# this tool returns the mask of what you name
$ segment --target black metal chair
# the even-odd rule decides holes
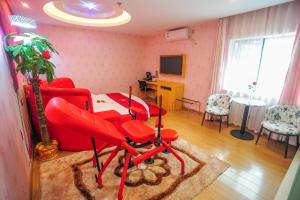
[[[154,91],[154,89],[150,88],[147,87],[147,85],[146,81],[140,80],[138,80],[140,92],[144,92],[144,99],[150,98],[147,96],[147,91]]]

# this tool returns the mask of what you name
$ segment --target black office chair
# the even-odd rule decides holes
[[[150,98],[147,96],[147,91],[154,91],[154,89],[150,88],[147,87],[147,85],[146,81],[140,80],[138,80],[140,92],[144,92],[145,96],[144,94],[144,99]]]

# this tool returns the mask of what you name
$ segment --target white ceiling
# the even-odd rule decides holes
[[[118,0],[103,0],[103,2],[122,2],[122,7],[131,14],[132,19],[128,24],[117,27],[104,28],[80,27],[82,28],[86,28],[102,30],[106,30],[124,33],[140,35],[150,35],[167,30],[179,27],[193,25],[203,21],[237,14],[250,11],[275,5],[291,1],[292,0]],[[39,23],[77,27],[79,26],[63,23],[51,18],[44,14],[42,10],[43,5],[50,0],[21,0],[28,4],[30,8],[23,7],[20,0],[8,0],[14,14],[18,14],[34,18]]]

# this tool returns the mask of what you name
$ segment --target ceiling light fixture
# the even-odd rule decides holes
[[[115,17],[103,18],[93,18],[81,17],[74,15],[68,13],[56,7],[56,4],[61,2],[56,1],[54,2],[53,1],[46,3],[43,7],[43,11],[49,16],[60,21],[77,25],[87,26],[102,27],[109,27],[122,25],[128,23],[131,19],[131,15],[130,17],[129,13],[124,10],[121,10],[120,15],[114,16]]]
[[[81,7],[82,6],[89,9],[90,10],[98,10],[98,5],[93,2],[83,1],[81,1],[80,5],[81,3]]]
[[[30,18],[18,15],[10,15],[9,18],[11,25],[24,28],[33,29],[37,28],[37,25],[35,20]]]
[[[21,5],[26,8],[29,8],[29,5],[26,3],[22,1],[21,0]]]

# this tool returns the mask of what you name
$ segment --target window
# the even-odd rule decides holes
[[[230,41],[229,52],[223,84],[223,89],[237,93],[244,94],[248,94],[248,85],[253,82],[257,82],[257,86],[255,95],[263,98],[264,99],[279,99],[288,69],[294,41],[294,35],[290,35],[286,36],[267,37],[259,38],[237,39]]]

